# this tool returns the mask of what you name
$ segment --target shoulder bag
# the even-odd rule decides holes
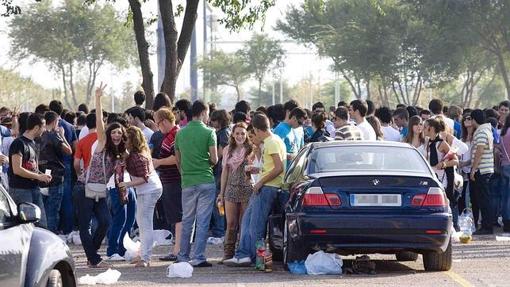
[[[89,179],[91,166],[87,169],[86,179],[85,180],[85,197],[87,198],[94,199],[98,203],[99,199],[106,198],[107,183],[106,180],[105,159],[106,152],[103,152],[102,161],[103,173],[104,183],[88,183]]]

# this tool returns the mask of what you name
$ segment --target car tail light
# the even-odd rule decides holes
[[[340,197],[336,194],[332,194],[330,193],[324,194],[320,187],[311,187],[304,193],[303,200],[303,206],[324,206],[337,207],[341,206],[341,201]]]
[[[412,199],[411,205],[415,207],[445,207],[448,205],[447,200],[445,194],[441,188],[435,187],[433,187],[429,189],[427,194],[421,194],[415,195]]]

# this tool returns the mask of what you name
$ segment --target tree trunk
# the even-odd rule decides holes
[[[137,45],[138,52],[142,74],[143,81],[142,86],[146,95],[146,108],[152,108],[153,101],[154,97],[154,93],[153,74],[151,70],[149,55],[149,45],[146,40],[145,33],[144,21],[141,9],[141,3],[137,0],[128,0],[130,5],[131,10],[133,15],[133,24]]]
[[[235,87],[237,94],[237,102],[240,102],[242,97],[241,92],[239,85],[236,85]]]
[[[366,84],[367,96],[367,100],[370,100],[371,98],[370,84],[370,80],[366,80]]]
[[[71,109],[74,110],[78,104],[77,103],[76,94],[74,86],[73,67],[73,65],[72,60],[69,65],[69,85],[71,92],[73,103],[74,106],[70,106]]]
[[[504,82],[507,93],[507,99],[510,99],[510,81],[507,68],[506,66],[504,57],[501,51],[498,51],[497,55],[499,68]]]
[[[68,107],[71,107],[71,105],[69,101],[68,94],[66,78],[65,67],[63,64],[59,64],[59,68],[61,71],[62,75],[62,79],[64,94],[64,101]]]
[[[263,79],[261,78],[259,78],[258,81],[258,99],[260,100],[261,95],[261,91]]]
[[[175,101],[175,94],[177,75],[177,42],[178,34],[174,17],[172,0],[159,0],[160,13],[162,22],[165,46],[165,72],[160,91],[168,94],[173,103]]]

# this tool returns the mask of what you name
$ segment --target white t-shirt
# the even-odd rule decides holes
[[[361,123],[357,124],[357,126],[361,131],[363,138],[363,140],[372,141],[376,141],[377,139],[376,133],[375,132],[371,125],[363,118],[363,120]]]
[[[399,131],[394,128],[390,126],[382,126],[382,130],[384,138],[385,141],[389,141],[400,142],[401,140],[401,136]]]
[[[149,143],[152,136],[154,132],[154,131],[149,128],[145,126],[143,130],[142,131],[147,142],[148,143]]]
[[[334,138],[336,130],[334,126],[334,123],[332,121],[328,120],[326,120],[325,125],[326,131],[329,133],[330,137]]]
[[[86,126],[84,126],[80,131],[79,135],[78,136],[78,140],[80,140],[85,137],[89,134],[89,128]]]

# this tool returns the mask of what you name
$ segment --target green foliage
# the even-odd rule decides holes
[[[77,78],[84,76],[87,80],[86,96],[90,99],[97,74],[104,65],[110,64],[119,69],[128,68],[135,60],[135,41],[131,30],[123,25],[112,5],[99,5],[83,6],[80,0],[70,0],[60,7],[53,7],[50,0],[28,6],[27,10],[12,19],[9,36],[12,38],[11,51],[12,56],[19,60],[30,59],[47,63],[54,72],[63,79],[63,89],[65,94],[71,93],[73,103],[67,102],[68,105],[77,104],[76,94],[73,85]]]
[[[22,77],[18,73],[0,68],[0,106],[6,106],[11,108],[17,107],[24,111],[31,111],[40,103],[47,102],[55,96],[55,94],[59,95],[58,91],[53,91],[46,89],[35,83],[29,78]]]
[[[206,75],[205,80],[206,84],[210,87],[221,86],[221,85],[233,87],[236,89],[238,100],[242,98],[241,86],[250,76],[250,72],[249,67],[242,56],[239,52],[233,53],[226,53],[222,51],[214,51],[210,59],[204,59],[198,63],[198,67],[204,71]]]
[[[209,0],[209,3],[218,8],[224,13],[224,17],[220,18],[218,21],[231,31],[238,31],[243,28],[246,27],[252,28],[255,23],[260,20],[265,21],[265,15],[268,9],[275,5],[275,0],[260,0],[256,1],[248,0]]]

